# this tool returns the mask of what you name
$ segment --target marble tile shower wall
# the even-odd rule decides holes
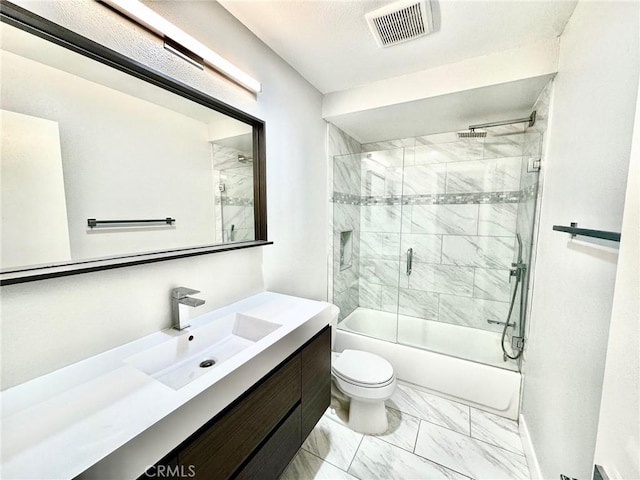
[[[487,330],[500,331],[499,326],[487,324],[487,319],[502,321],[506,318],[510,293],[509,269],[514,257],[518,208],[522,195],[520,190],[525,139],[521,129],[503,128],[497,135],[481,139],[458,140],[454,133],[363,145],[363,150],[371,152],[362,162],[361,186],[359,306]],[[411,247],[414,253],[412,274],[407,277],[405,253]]]
[[[488,324],[487,319],[502,321],[506,318],[512,287],[509,280],[509,268],[516,255],[515,233],[519,232],[524,242],[525,262],[529,262],[536,201],[539,195],[537,174],[526,172],[529,156],[540,157],[542,134],[546,128],[550,85],[537,100],[538,122],[535,127],[525,130],[521,124],[494,128],[485,139],[458,139],[455,132],[360,145],[336,127],[329,125],[330,185],[333,214],[330,227],[329,298],[341,308],[341,320],[358,306],[499,332],[501,327]],[[353,261],[350,268],[341,271],[339,243],[341,231],[353,231]],[[405,254],[408,248],[414,248],[413,273],[407,277]],[[334,154],[352,154],[334,159]]]
[[[328,299],[340,308],[340,319],[344,318],[358,306],[359,292],[360,230],[360,156],[361,148],[360,144],[344,132],[331,124],[327,124],[328,180],[332,213],[329,217],[328,242],[330,256],[328,260]],[[340,240],[341,232],[351,232],[351,262],[349,268],[341,268],[340,261]],[[335,192],[339,192],[344,198],[352,200],[338,203],[334,202]]]

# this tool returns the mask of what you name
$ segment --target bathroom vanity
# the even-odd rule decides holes
[[[331,331],[327,325],[302,347],[259,381],[244,394],[212,419],[161,461],[145,473],[141,478],[156,478],[159,472],[174,472],[176,477],[187,475],[192,472],[199,478],[223,479],[228,478],[278,478],[329,405],[331,393],[330,380],[330,353]]]
[[[204,478],[257,478],[278,477],[330,403],[330,304],[268,292],[264,292],[191,319],[191,327],[183,331],[169,329],[158,332],[17,386],[1,393],[2,478],[144,478],[163,471]],[[213,366],[199,367],[207,359],[214,361]]]

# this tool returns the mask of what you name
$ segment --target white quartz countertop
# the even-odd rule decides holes
[[[304,329],[308,339],[330,322],[330,304],[268,292],[264,292],[192,319],[190,329],[181,332],[171,329],[160,331],[25,383],[0,393],[2,412],[1,432],[2,448],[0,477],[7,480],[17,478],[46,479],[75,477],[204,391],[216,387],[216,382],[233,375],[242,376],[241,367],[262,352],[282,348],[282,360],[291,353],[291,346],[279,347],[283,339],[292,332]],[[125,361],[132,356],[182,335],[189,335],[197,329],[238,312],[264,319],[282,326],[224,363],[176,390],[158,381]],[[224,400],[227,405],[236,399],[236,395]],[[246,389],[254,383],[249,380]]]

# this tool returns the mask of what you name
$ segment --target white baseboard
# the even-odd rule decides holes
[[[526,422],[522,414],[519,414],[519,431],[530,472],[531,478],[533,480],[544,480],[542,474],[535,450],[533,446]]]

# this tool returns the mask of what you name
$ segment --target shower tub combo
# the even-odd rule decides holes
[[[349,349],[363,350],[377,354],[391,362],[399,379],[428,389],[456,401],[460,401],[508,418],[517,419],[520,388],[520,373],[491,365],[502,361],[500,346],[500,335],[489,332],[477,332],[473,329],[434,321],[421,322],[413,317],[398,315],[398,339],[396,343],[395,314],[359,307],[343,320],[337,332],[335,348],[337,352]],[[475,361],[465,360],[465,356],[473,356]]]
[[[530,117],[500,124],[527,123],[526,127],[476,125],[462,135],[442,134],[403,140],[400,149],[390,143],[363,145],[364,153],[334,157],[334,180],[332,229],[334,250],[330,268],[333,302],[342,310],[334,350],[356,349],[376,353],[392,363],[398,378],[450,398],[511,419],[518,418],[521,378],[519,370],[524,336],[524,317],[538,179],[537,169],[531,169],[532,159],[539,159],[541,135],[527,130],[535,121],[535,111]]]

